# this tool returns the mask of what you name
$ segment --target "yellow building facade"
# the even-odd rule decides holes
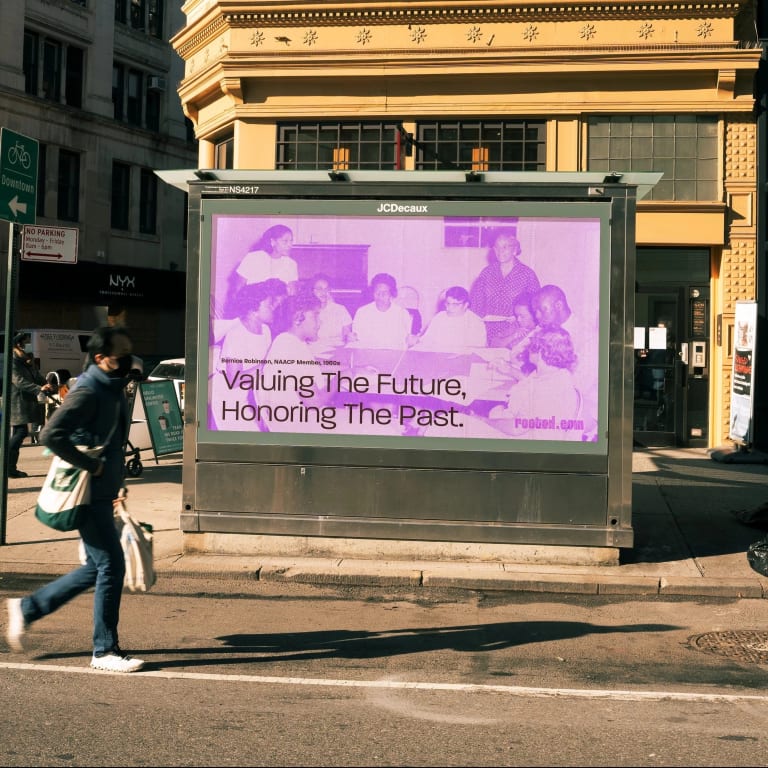
[[[637,346],[638,370],[643,369],[649,328],[664,326],[675,359],[664,364],[665,407],[655,386],[636,385],[635,429],[641,443],[718,446],[728,439],[734,310],[737,300],[756,298],[756,131],[753,84],[761,53],[755,37],[755,0],[594,0],[588,3],[429,0],[286,2],[222,0],[191,0],[183,6],[187,25],[171,40],[186,69],[177,92],[199,140],[199,169],[429,169],[577,171],[662,171],[665,175],[650,195],[638,203],[636,326],[647,333]],[[696,338],[705,345],[706,365],[689,368],[687,344]]]

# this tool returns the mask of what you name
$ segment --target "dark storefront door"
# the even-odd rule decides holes
[[[708,382],[710,346],[709,331],[709,253],[705,250],[671,249],[638,249],[635,319],[635,350],[633,434],[635,444],[647,447],[680,446],[706,446],[708,438]]]
[[[684,398],[682,387],[683,371],[677,341],[681,320],[680,316],[681,306],[680,291],[649,290],[648,294],[642,290],[636,296],[636,332],[645,338],[635,342],[634,421],[635,442],[647,446],[677,445],[680,441],[681,402]]]

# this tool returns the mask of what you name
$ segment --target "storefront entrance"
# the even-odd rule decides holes
[[[633,435],[635,445],[647,447],[674,446],[706,446],[708,438],[709,357],[710,353],[709,276],[710,265],[709,252],[704,249],[638,249],[635,306],[635,354]]]

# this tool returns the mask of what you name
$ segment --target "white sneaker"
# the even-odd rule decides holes
[[[93,656],[90,665],[92,668],[111,672],[130,673],[138,671],[142,669],[144,665],[144,661],[139,659],[133,658],[118,649],[117,650],[99,657]]]
[[[23,615],[20,598],[9,598],[7,602],[8,624],[6,632],[6,636],[8,644],[13,651],[20,652],[24,651],[22,640],[27,628],[27,623]]]

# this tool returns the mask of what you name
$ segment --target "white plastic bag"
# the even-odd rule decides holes
[[[120,499],[119,503],[115,505],[115,524],[119,534],[125,560],[126,570],[124,581],[124,586],[133,592],[147,592],[156,582],[156,573],[154,568],[153,549],[153,535],[149,524],[137,522],[127,510],[124,499]],[[84,544],[80,539],[79,546],[80,563],[85,564],[87,556]]]
[[[124,585],[132,592],[146,592],[156,583],[156,573],[154,568],[153,549],[153,535],[149,526],[145,523],[137,522],[128,512],[122,499],[116,507],[116,525],[118,520],[122,521],[121,542],[125,558],[126,570]]]

